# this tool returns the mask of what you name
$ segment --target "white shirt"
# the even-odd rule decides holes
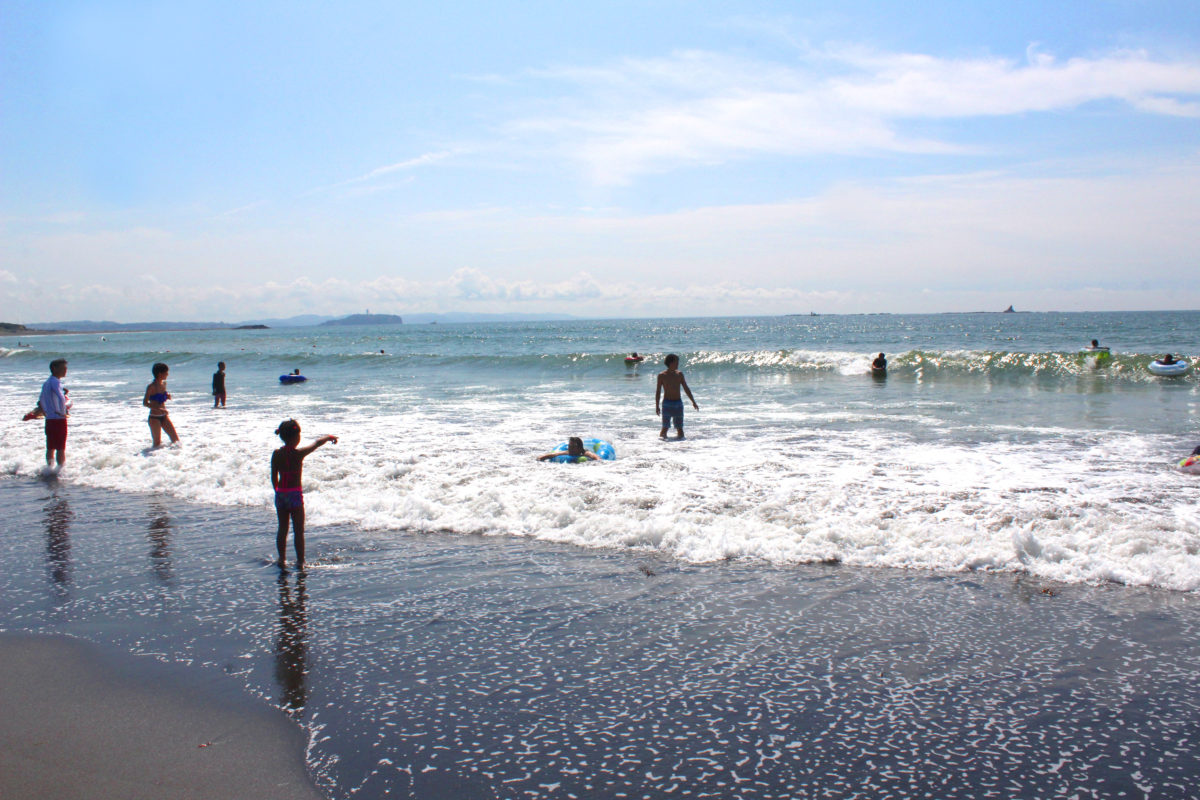
[[[47,419],[65,419],[67,408],[66,397],[59,378],[52,375],[44,383],[41,392],[39,403]]]

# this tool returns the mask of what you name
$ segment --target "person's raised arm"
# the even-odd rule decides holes
[[[306,456],[321,446],[328,442],[337,443],[337,437],[332,435],[323,435],[316,440],[311,444],[305,447],[297,448],[297,451],[302,457]]]
[[[657,379],[655,397],[656,415],[660,414],[660,400],[664,387],[662,374],[660,373]]]

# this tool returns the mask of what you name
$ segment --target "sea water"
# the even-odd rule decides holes
[[[308,732],[307,764],[332,798],[891,797],[1194,797],[1200,659],[1198,478],[1171,469],[1198,442],[1196,377],[1154,379],[1145,366],[1164,351],[1194,355],[1200,313],[804,317],[339,328],[47,336],[0,353],[0,563],[0,630],[70,634],[220,674],[292,715]],[[340,435],[305,461],[309,569],[277,571],[268,463],[279,421],[299,419],[306,437]],[[49,359],[63,357],[74,404],[66,468],[56,480],[42,477],[42,425],[18,421],[33,405]],[[653,379],[666,352],[677,352],[701,409],[687,408],[685,441],[659,441]],[[157,360],[170,364],[171,413],[183,443],[151,451],[141,398]],[[533,459],[570,435],[612,440],[617,461],[563,466]],[[218,359],[228,363],[229,408],[214,411],[209,386]],[[1113,348],[1112,361],[1098,366],[1079,347],[1094,337]],[[892,365],[884,380],[866,370],[881,349]],[[298,367],[310,380],[284,387],[277,377]],[[647,361],[628,368],[623,357],[636,348]]]
[[[585,548],[635,549],[692,564],[728,560],[774,565],[825,563],[944,571],[1012,571],[1064,582],[1140,585],[1184,591],[1200,589],[1200,516],[1196,478],[1172,469],[1200,440],[1200,386],[1195,375],[1158,379],[1145,368],[1157,355],[1200,353],[1200,312],[828,316],[584,321],[49,335],[0,351],[0,472],[32,477],[43,467],[41,423],[18,421],[33,406],[51,358],[68,358],[72,412],[65,482],[126,492],[149,492],[214,507],[272,508],[268,463],[279,421],[296,418],[306,439],[330,432],[340,438],[305,461],[304,485],[309,526],[350,526],[378,538],[427,531],[530,538]],[[655,376],[668,352],[676,353],[700,408],[686,407],[686,440],[661,442],[654,404]],[[156,360],[169,364],[170,412],[182,444],[152,451],[141,399]],[[583,465],[540,464],[534,458],[571,435],[608,439],[616,447],[617,461]],[[228,408],[212,409],[211,377],[219,360],[227,363]],[[1093,337],[1113,350],[1106,363],[1080,351]],[[882,350],[890,360],[886,379],[869,375],[870,360]],[[308,382],[283,386],[277,377],[298,367]],[[623,360],[634,349],[646,358],[639,366]]]

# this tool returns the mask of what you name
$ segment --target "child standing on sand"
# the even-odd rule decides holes
[[[662,425],[659,438],[666,438],[668,429],[673,419],[678,439],[684,439],[683,420],[684,407],[682,402],[681,389],[686,393],[694,408],[698,410],[698,406],[682,372],[678,371],[679,357],[673,353],[667,355],[664,361],[666,369],[658,375],[656,390],[656,415],[661,414]]]
[[[323,435],[307,447],[298,447],[301,437],[301,427],[293,418],[281,423],[275,432],[285,444],[274,451],[271,460],[271,478],[275,493],[275,505],[279,524],[276,542],[278,554],[277,565],[282,568],[285,564],[287,533],[290,519],[293,529],[297,568],[303,568],[305,563],[304,529],[305,521],[302,486],[302,465],[305,457],[327,442],[337,443],[337,436]]]

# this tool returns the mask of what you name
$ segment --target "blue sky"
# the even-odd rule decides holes
[[[1200,16],[1193,1],[843,3],[802,2],[446,3],[0,2],[0,318],[7,321],[199,319],[226,320],[316,312],[553,311],[595,316],[909,311],[1200,308]]]

